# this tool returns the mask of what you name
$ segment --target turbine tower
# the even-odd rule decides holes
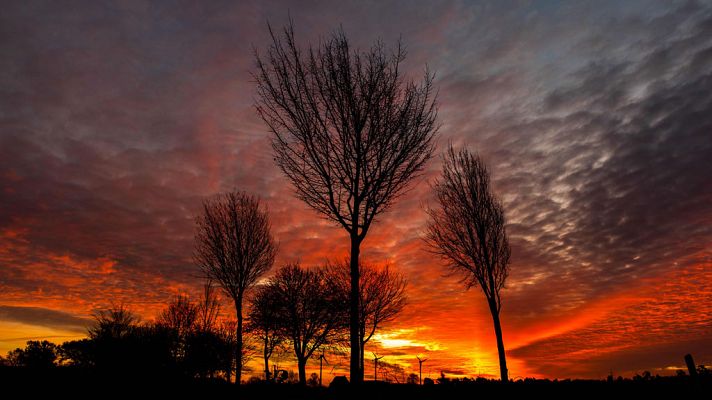
[[[423,359],[420,358],[420,356],[416,356],[417,360],[418,358],[419,366],[419,384],[422,385],[422,364],[428,360],[427,358]]]
[[[322,384],[322,369],[324,361],[327,365],[329,364],[324,355],[324,351],[322,348],[322,351],[320,355],[319,356],[320,367],[319,371],[319,385],[321,388]]]
[[[378,361],[384,357],[385,356],[380,356],[379,358],[376,353],[372,353],[374,357],[374,381],[377,381],[377,369]]]

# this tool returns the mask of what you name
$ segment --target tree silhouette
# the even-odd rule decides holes
[[[279,328],[290,341],[293,347],[298,366],[300,384],[306,385],[306,364],[314,352],[334,339],[340,330],[345,326],[346,315],[344,306],[341,302],[342,298],[328,283],[323,269],[308,269],[302,268],[297,264],[288,264],[279,269],[276,274],[267,284],[268,291],[274,294],[274,298],[278,301],[278,315],[277,319]]]
[[[219,320],[221,305],[212,280],[208,278],[204,283],[202,296],[200,301],[197,305],[197,317],[195,329],[188,339],[188,350],[186,354],[186,367],[192,370],[199,377],[214,376],[216,372],[224,371],[228,381],[232,367],[233,358],[230,354],[234,353],[234,326],[224,326]]]
[[[265,380],[270,381],[270,374],[269,361],[276,347],[282,344],[284,340],[283,332],[280,328],[279,321],[281,300],[277,297],[281,295],[274,288],[274,286],[268,285],[259,288],[251,300],[250,307],[248,327],[248,331],[257,337],[263,343],[263,353]]]
[[[273,264],[276,252],[276,245],[271,235],[267,212],[261,209],[259,199],[242,192],[223,193],[203,202],[203,213],[197,219],[197,228],[195,250],[195,259],[209,280],[217,281],[234,302],[237,322],[235,330],[236,384],[240,384],[243,361],[243,302],[247,292]]]
[[[158,324],[174,330],[181,338],[187,337],[189,333],[193,332],[197,327],[199,308],[197,305],[191,302],[188,296],[183,294],[176,296],[160,314],[157,319]]]
[[[95,321],[94,325],[89,328],[88,333],[90,338],[95,339],[101,339],[106,338],[115,339],[119,339],[128,335],[135,327],[139,322],[139,318],[122,304],[112,306],[110,309],[96,311],[93,315]]]
[[[90,339],[82,339],[80,340],[68,341],[61,344],[58,349],[61,363],[82,368],[90,368],[95,367],[95,342]]]
[[[204,286],[203,295],[201,301],[198,305],[197,314],[197,327],[198,331],[210,332],[214,331],[220,313],[221,307],[220,302],[211,279],[206,279]]]
[[[225,365],[232,362],[233,356],[228,356],[232,351],[229,341],[224,341],[217,330],[197,330],[189,334],[186,340],[186,349],[182,366],[186,374],[192,377],[196,376],[201,378],[210,377],[214,377],[217,372],[223,371]]]
[[[229,383],[231,380],[232,372],[234,371],[237,363],[244,364],[245,358],[245,349],[237,351],[237,321],[232,319],[222,319],[215,329],[218,336],[224,344],[228,356],[222,358],[220,367]],[[240,361],[237,360],[239,356]]]
[[[394,382],[398,384],[407,383],[408,377],[404,368],[397,364],[379,361],[378,366],[382,377],[384,381],[389,382]]]
[[[400,42],[392,53],[379,41],[365,52],[353,51],[343,31],[337,31],[316,47],[303,52],[296,45],[292,23],[279,36],[270,29],[272,43],[264,58],[256,54],[257,111],[272,133],[276,163],[294,186],[298,197],[323,216],[344,228],[350,237],[350,267],[351,289],[349,336],[351,349],[350,368],[351,381],[357,383],[363,380],[363,371],[360,365],[359,316],[359,261],[360,247],[375,217],[388,209],[398,197],[404,193],[410,181],[420,173],[433,152],[433,140],[437,130],[435,123],[437,113],[433,91],[433,75],[427,71],[421,84],[404,80],[400,65],[406,56]]]
[[[320,384],[319,375],[315,373],[311,373],[309,378],[307,382],[307,385],[311,387],[318,387]]]
[[[407,283],[402,275],[394,271],[387,264],[381,271],[374,266],[361,263],[360,270],[359,302],[360,306],[359,321],[360,359],[361,369],[365,368],[364,358],[365,354],[365,345],[382,325],[394,319],[404,308],[407,300],[405,291]],[[327,267],[329,283],[334,287],[338,288],[338,292],[345,296],[347,302],[350,294],[350,272],[349,263],[333,263]]]
[[[443,161],[442,177],[434,186],[439,205],[438,209],[429,209],[430,221],[425,238],[432,251],[447,260],[453,272],[460,273],[467,288],[479,286],[485,295],[493,320],[499,356],[501,378],[504,382],[509,381],[500,321],[501,302],[500,291],[504,286],[509,270],[510,249],[505,229],[505,218],[502,204],[491,191],[489,172],[479,156],[463,149],[456,152],[450,144]]]
[[[412,385],[419,384],[419,375],[414,373],[409,373],[406,380],[406,383]]]
[[[235,352],[235,331],[234,324],[224,327],[218,323],[219,303],[210,280],[206,280],[203,297],[199,303],[193,303],[187,295],[180,295],[174,298],[157,318],[156,327],[165,329],[172,341],[170,345],[176,367],[183,373],[192,377],[213,377],[218,371],[227,369],[231,372],[233,357],[228,355]],[[230,376],[230,372],[226,371],[226,376]],[[245,351],[243,347],[243,360]]]
[[[44,369],[56,367],[58,356],[58,346],[46,340],[40,341],[32,340],[26,342],[26,347],[23,349],[18,348],[8,353],[8,361],[10,365],[35,369]]]
[[[89,328],[89,335],[94,346],[80,347],[74,347],[77,351],[87,350],[92,352],[90,357],[82,357],[86,359],[93,358],[95,366],[108,375],[144,377],[148,376],[151,370],[166,374],[177,372],[176,365],[175,335],[172,330],[157,324],[139,324],[139,318],[124,306],[120,305],[106,310],[99,311],[94,314],[95,324]]]

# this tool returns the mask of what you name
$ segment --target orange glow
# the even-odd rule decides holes
[[[676,334],[667,332],[663,326],[653,325],[653,321],[677,325],[684,322],[701,324],[699,314],[677,313],[684,308],[674,307],[675,322],[665,320],[673,310],[671,303],[688,302],[699,296],[712,295],[712,267],[698,258],[690,267],[672,271],[667,275],[642,279],[635,285],[619,289],[565,313],[508,325],[506,307],[504,312],[505,342],[510,353],[508,359],[511,377],[555,377],[556,366],[564,367],[575,360],[595,359],[633,349],[636,341],[654,335],[656,341],[673,341],[692,335],[698,331],[679,328]],[[464,291],[455,278],[444,276],[440,262],[424,253],[418,238],[406,238],[404,244],[394,239],[406,237],[398,228],[379,226],[368,240],[366,258],[375,253],[392,254],[388,259],[410,278],[408,307],[399,319],[376,334],[367,345],[366,354],[376,353],[385,356],[382,361],[400,366],[410,373],[417,370],[416,354],[430,359],[424,365],[424,376],[435,378],[442,372],[450,376],[474,376],[497,377],[498,362],[490,318],[478,289]],[[68,312],[88,319],[94,310],[117,303],[124,303],[147,320],[153,318],[170,298],[177,293],[199,293],[199,279],[192,284],[179,283],[148,272],[129,271],[111,257],[84,259],[67,254],[45,254],[42,258],[30,257],[32,251],[21,230],[3,230],[4,244],[0,249],[0,259],[22,262],[31,275],[40,282],[35,290],[26,292],[3,287],[3,305],[40,307]],[[281,261],[289,260],[293,254],[305,264],[347,257],[341,231],[317,220],[303,237],[282,244]],[[0,320],[0,353],[19,346],[28,338],[46,338],[58,342],[82,337],[81,333],[39,325]],[[334,356],[330,374],[346,374],[348,362]],[[709,303],[701,302],[702,315],[712,315]],[[288,368],[294,368],[287,356],[277,363]],[[328,237],[335,246],[331,249],[319,244]],[[604,372],[580,370],[580,375],[599,375]],[[693,287],[691,280],[699,288],[687,294],[685,288]],[[252,365],[255,372],[260,370],[259,359]],[[549,343],[560,343],[555,352]],[[582,335],[586,341],[578,341],[575,335]],[[543,370],[538,363],[548,365]],[[655,305],[641,309],[646,304]]]
[[[455,277],[447,276],[441,262],[426,253],[417,235],[423,216],[418,202],[405,199],[374,228],[364,244],[364,259],[368,262],[389,262],[409,278],[409,305],[401,317],[374,336],[367,346],[366,354],[373,352],[385,356],[383,362],[399,365],[409,372],[417,370],[416,354],[430,358],[424,366],[424,376],[435,378],[443,371],[446,375],[497,377],[498,361],[490,316],[477,287],[465,292]],[[684,328],[677,333],[665,332],[665,328],[651,326],[648,320],[666,317],[672,297],[676,301],[686,287],[699,287],[678,301],[712,294],[709,284],[698,283],[712,281],[710,264],[698,259],[685,269],[672,271],[667,275],[642,279],[634,285],[618,288],[564,312],[543,312],[536,318],[511,321],[505,289],[503,317],[505,344],[510,352],[508,360],[511,377],[557,377],[553,364],[594,358],[629,350],[637,338],[650,336],[640,329],[663,329],[662,336],[655,339],[673,341],[685,335]],[[2,305],[41,307],[89,317],[94,310],[122,302],[147,320],[154,317],[173,295],[184,292],[198,295],[201,282],[197,279],[176,279],[152,273],[150,268],[130,268],[108,255],[92,259],[64,253],[36,254],[26,237],[27,231],[15,226],[1,231],[0,261],[19,263],[35,282],[33,290],[25,291],[3,285]],[[348,257],[347,238],[342,230],[320,219],[298,202],[292,199],[284,204],[270,205],[275,231],[281,245],[278,263],[297,260],[307,265]],[[58,342],[81,336],[77,333],[36,325],[19,324],[0,320],[0,353],[19,346],[25,337],[46,337]],[[566,340],[565,361],[545,350],[551,340]],[[584,343],[571,336],[603,324],[614,324],[598,334],[589,333]],[[348,363],[336,361],[330,369],[334,374],[345,374]],[[659,304],[643,313],[629,314],[645,303]],[[675,314],[680,322],[700,314]],[[599,376],[602,372],[579,370],[578,374]],[[709,303],[702,302],[703,312],[710,316]],[[279,362],[286,367],[293,363],[287,358]],[[518,266],[514,264],[511,271],[516,279]],[[258,360],[254,364],[255,372],[260,370]],[[530,285],[547,284],[534,280]],[[425,190],[420,184],[416,189],[421,192]],[[626,325],[621,323],[622,314],[626,319]],[[540,363],[545,361],[547,367],[542,369]],[[403,214],[411,217],[399,219]]]

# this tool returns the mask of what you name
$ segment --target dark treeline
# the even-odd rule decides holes
[[[580,396],[582,392],[592,396],[611,396],[615,398],[625,396],[669,396],[673,398],[696,397],[712,388],[712,374],[703,366],[699,366],[694,377],[681,370],[674,376],[657,376],[646,372],[627,378],[620,377],[603,380],[566,379],[560,380],[538,379],[510,379],[508,384],[496,379],[474,378],[450,378],[443,375],[436,379],[425,378],[422,385],[418,385],[413,372],[402,384],[368,381],[356,388],[337,379],[327,388],[315,385],[285,384],[267,384],[256,378],[248,380],[244,386],[228,385],[220,379],[187,379],[183,376],[165,374],[160,370],[154,370],[148,375],[140,376],[139,371],[147,372],[147,368],[143,368],[138,365],[144,358],[129,367],[135,372],[118,374],[102,374],[95,370],[81,368],[63,363],[64,349],[70,342],[57,346],[45,341],[32,341],[20,352],[12,351],[19,356],[24,366],[16,367],[5,365],[0,366],[0,384],[7,391],[21,390],[27,396],[43,394],[52,395],[62,394],[71,395],[75,398],[94,398],[98,395],[127,396],[131,395],[173,397],[234,396],[247,399],[258,398],[322,399],[362,398],[381,399],[405,398],[414,399],[453,398],[500,396],[543,396],[569,398]]]
[[[229,355],[234,354],[234,335],[230,326],[232,321],[222,321],[206,326],[198,323],[198,315],[202,311],[185,296],[177,297],[155,322],[141,323],[135,315],[122,306],[96,313],[94,325],[88,329],[88,338],[65,342],[59,345],[46,341],[28,341],[26,348],[13,350],[1,361],[5,365],[40,371],[56,367],[88,371],[101,375],[139,378],[152,376],[209,378],[216,377],[229,378],[235,363]]]
[[[143,323],[123,305],[94,314],[95,323],[88,329],[88,338],[56,344],[48,341],[28,341],[25,348],[17,348],[0,359],[0,381],[12,384],[11,378],[44,379],[51,376],[73,379],[95,378],[124,381],[131,385],[135,382],[163,382],[228,383],[237,364],[233,357],[235,345],[234,320],[219,320],[219,305],[208,283],[205,292],[207,298],[195,304],[186,296],[177,296],[154,322]],[[258,290],[251,300],[251,309],[247,332],[249,340],[242,360],[243,364],[258,353],[265,360],[264,380],[255,375],[245,382],[251,384],[275,383],[320,386],[318,376],[313,373],[307,380],[304,366],[317,350],[327,345],[336,346],[348,343],[347,314],[337,314],[342,307],[339,290],[326,294],[324,286],[344,273],[337,267],[306,269],[292,264],[280,269],[276,276]],[[642,385],[667,388],[691,384],[712,385],[712,372],[703,365],[691,366],[689,372],[679,369],[674,376],[654,375],[647,371],[627,378],[610,376],[605,380],[516,379],[513,383],[542,389],[556,387],[566,391],[580,385],[602,390],[611,387],[632,389]],[[382,389],[387,384],[449,387],[457,391],[473,387],[488,391],[500,386],[501,380],[481,378],[451,378],[442,373],[438,379],[425,378],[420,385],[418,374],[384,362],[379,368],[381,382],[370,382]],[[288,374],[283,380],[271,373],[268,362],[274,352],[288,353],[292,347],[299,369],[299,375]],[[344,379],[335,379],[331,384],[338,390]],[[313,290],[320,290],[324,296],[306,296]],[[272,296],[282,290],[282,296]],[[286,307],[297,303],[299,307]]]
[[[157,376],[167,378],[222,381],[227,382],[236,380],[238,368],[249,371],[245,364],[251,359],[262,358],[264,370],[255,372],[269,382],[291,382],[316,385],[321,377],[307,377],[306,363],[327,349],[338,355],[348,343],[348,314],[345,305],[348,301],[348,264],[336,263],[321,267],[305,268],[297,264],[286,264],[250,294],[247,304],[248,313],[241,351],[237,350],[236,320],[223,316],[221,304],[211,280],[206,282],[202,297],[197,302],[185,295],[176,296],[157,317],[155,321],[143,322],[125,306],[118,306],[95,313],[86,339],[65,342],[59,345],[46,341],[28,341],[25,349],[17,348],[0,359],[0,364],[7,367],[17,367],[33,371],[46,371],[55,367],[87,371],[101,375],[131,378],[149,378]],[[405,306],[405,279],[387,266],[381,269],[363,264],[361,328],[362,342],[366,343],[381,325],[393,319]],[[274,371],[270,366],[270,359],[276,353],[297,362],[298,375],[285,370]],[[260,379],[253,375],[253,382]]]

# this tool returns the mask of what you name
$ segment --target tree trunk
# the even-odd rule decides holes
[[[490,310],[492,315],[497,343],[498,353],[499,357],[500,373],[502,382],[508,382],[508,372],[506,363],[505,350],[503,342],[502,332],[500,320],[499,316],[499,312],[497,309],[497,305],[491,302],[490,303]]]
[[[237,318],[236,337],[236,344],[235,355],[236,359],[235,376],[235,381],[236,385],[240,385],[241,381],[242,363],[243,344],[242,337],[243,326],[242,305],[242,299],[238,298],[236,301],[236,314]]]
[[[298,362],[299,381],[299,385],[306,386],[306,360],[299,359]]]
[[[264,363],[265,381],[269,382],[270,381],[269,362],[269,357],[268,352],[269,340],[268,336],[265,336],[264,345],[264,349],[263,353],[264,359]]]
[[[359,321],[359,302],[360,296],[359,279],[359,262],[360,244],[358,238],[352,233],[351,238],[350,273],[351,277],[350,308],[350,343],[351,347],[350,356],[350,373],[351,383],[358,384],[363,380],[362,369],[360,365],[361,351],[360,352]]]
[[[360,340],[360,368],[362,380],[364,379],[365,373],[365,346],[364,342]]]

